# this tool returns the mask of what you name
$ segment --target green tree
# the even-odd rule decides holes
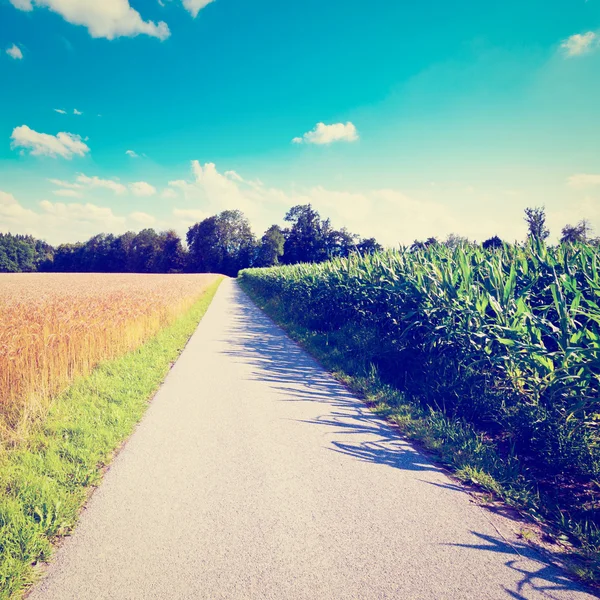
[[[486,240],[482,243],[482,247],[487,250],[490,249],[498,249],[503,247],[503,242],[500,237],[496,235]]]
[[[15,235],[8,233],[4,234],[0,233],[0,272],[26,272],[37,271],[42,265],[46,268],[46,263],[51,262],[53,256],[54,250],[50,245],[29,235]]]
[[[362,255],[373,254],[377,252],[381,252],[383,250],[383,246],[377,242],[374,237],[362,239],[356,246],[356,250]]]
[[[550,233],[546,225],[546,218],[545,207],[530,207],[525,209],[525,215],[524,219],[528,227],[528,238],[531,239],[543,241],[547,239]]]
[[[570,225],[566,225],[562,230],[561,243],[575,243],[579,242],[586,243],[591,240],[592,229],[590,224],[585,218],[574,226]]]
[[[447,237],[443,244],[448,247],[453,249],[462,246],[468,245],[471,243],[468,238],[454,233],[450,233]]]
[[[128,260],[131,272],[140,273],[146,273],[159,272],[159,262],[161,246],[160,243],[160,237],[154,229],[148,228],[139,232],[133,240],[129,250]]]
[[[195,272],[212,272],[221,273],[231,276],[236,276],[239,270],[251,266],[256,252],[256,241],[247,219],[240,210],[226,210],[215,216],[207,218],[189,228],[187,235],[187,239],[189,250],[189,268]]]
[[[415,240],[411,246],[409,251],[413,252],[425,249],[430,246],[439,244],[438,239],[434,237],[430,237],[423,241]]]
[[[290,264],[305,262],[320,262],[327,259],[327,235],[331,229],[329,220],[322,221],[318,212],[312,208],[311,204],[293,206],[285,216],[285,221],[291,224],[285,231],[285,239],[283,262]]]
[[[263,267],[269,267],[279,264],[279,259],[283,256],[284,252],[285,237],[281,228],[277,225],[272,225],[265,233],[262,237],[257,253],[256,266]]]
[[[330,229],[328,219],[326,222],[329,230],[324,230],[326,254],[328,259],[336,257],[347,257],[351,252],[355,252],[357,249],[358,236],[349,232],[346,228],[336,230]]]
[[[80,243],[73,244],[63,244],[59,245],[55,252],[53,266],[53,270],[59,272],[78,272],[82,271],[82,259],[84,244]]]
[[[180,273],[184,270],[186,262],[186,254],[179,236],[173,229],[160,233],[160,253],[157,259],[157,267],[159,272],[164,273]]]

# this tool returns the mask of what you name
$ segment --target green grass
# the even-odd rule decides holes
[[[447,467],[457,478],[516,509],[542,526],[547,540],[553,540],[561,544],[560,559],[574,575],[592,585],[600,583],[600,556],[596,529],[589,532],[573,521],[565,521],[564,514],[550,503],[540,492],[533,477],[528,477],[523,465],[509,452],[500,453],[495,445],[464,419],[450,418],[441,411],[423,407],[405,392],[381,381],[373,365],[367,367],[363,358],[355,352],[356,342],[350,343],[348,332],[343,328],[336,332],[321,333],[296,323],[293,315],[278,297],[264,297],[242,278],[239,283],[257,305],[282,327],[340,381],[365,400],[372,410],[395,425],[401,434],[429,454],[433,460]]]
[[[150,399],[183,349],[211,302],[218,288],[220,279],[209,288],[191,310],[138,349],[117,359],[102,363],[88,376],[79,379],[54,402],[47,418],[33,430],[23,443],[0,456],[0,600],[20,598],[22,593],[36,578],[35,564],[48,559],[57,538],[71,531],[91,488],[99,483],[104,468],[144,414]]]

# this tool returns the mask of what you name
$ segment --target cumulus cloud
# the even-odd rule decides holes
[[[82,173],[77,176],[76,182],[90,188],[103,188],[112,191],[116,194],[124,194],[127,190],[126,186],[116,181],[108,179],[103,179],[96,176],[90,177]]]
[[[156,194],[156,188],[144,181],[130,183],[129,187],[130,191],[136,196],[144,197],[151,196]]]
[[[91,203],[71,203],[67,204],[61,202],[53,203],[47,200],[42,200],[39,205],[44,213],[53,216],[76,221],[89,221],[109,224],[124,223],[126,218],[115,216],[111,208],[98,206]]]
[[[203,220],[209,216],[209,214],[201,210],[195,209],[183,209],[175,208],[173,211],[173,215],[186,226],[189,226]]]
[[[58,14],[70,23],[86,27],[93,38],[105,38],[111,40],[118,37],[131,37],[143,34],[163,40],[169,37],[170,33],[168,26],[165,22],[144,21],[138,12],[130,6],[129,0],[9,0],[14,7],[23,11],[31,11],[36,7],[44,7]],[[200,0],[185,0],[197,5]]]
[[[596,33],[590,31],[583,34],[576,34],[569,37],[561,43],[561,47],[568,57],[573,57],[582,55],[590,52],[593,48],[598,46],[598,37]]]
[[[15,44],[12,45],[12,46],[7,49],[6,48],[6,53],[14,59],[19,60],[23,59],[23,55],[22,52],[19,47]]]
[[[76,115],[82,115],[83,113],[77,109],[73,109],[73,114]]]
[[[57,186],[65,188],[74,189],[79,189],[83,186],[81,184],[68,182],[63,180],[53,179],[48,179],[49,182]]]
[[[136,223],[142,226],[148,227],[156,222],[156,218],[148,213],[140,212],[134,212],[130,214],[130,219]]]
[[[82,193],[74,189],[60,189],[52,191],[54,192],[52,193],[57,196],[65,197],[80,198],[82,197]]]
[[[353,123],[349,122],[345,124],[339,123],[327,125],[321,122],[316,125],[314,129],[306,133],[301,137],[297,137],[293,138],[292,142],[298,144],[306,143],[309,144],[326,145],[335,142],[353,142],[358,140],[359,136],[356,128]]]
[[[132,150],[126,150],[125,154],[133,158],[136,158],[140,156],[134,151]]]
[[[578,188],[582,188],[600,185],[600,174],[586,174],[582,173],[573,175],[568,179],[568,183],[571,187]]]
[[[139,229],[143,218],[138,215],[130,214],[118,215],[110,208],[88,203],[53,202],[46,200],[37,203],[30,208],[25,207],[11,194],[0,190],[0,230],[33,235],[38,238],[45,239],[54,244],[84,240],[102,231],[118,234],[133,229]]]
[[[174,189],[170,188],[165,188],[161,193],[161,197],[165,199],[172,199],[177,198],[177,193]]]
[[[201,164],[197,161],[191,161],[192,176],[190,180],[176,180],[169,183],[170,187],[179,191],[183,200],[172,213],[186,226],[226,209],[240,209],[246,214],[258,232],[281,219],[282,215],[294,205],[311,203],[323,216],[331,217],[334,227],[344,226],[365,237],[375,236],[383,243],[394,245],[401,243],[410,243],[416,238],[426,238],[433,234],[444,235],[461,229],[461,223],[446,206],[430,200],[416,199],[399,190],[387,189],[377,189],[361,192],[327,189],[323,185],[291,190],[270,187],[257,180],[248,180],[241,176],[232,178],[230,172],[220,173],[214,163]]]
[[[243,178],[236,172],[232,170],[229,170],[224,173],[225,176],[231,179],[238,181],[243,181]]]
[[[11,138],[12,140],[11,146],[13,149],[18,148],[29,149],[31,155],[40,156],[44,155],[55,158],[59,156],[70,160],[74,155],[83,156],[88,153],[90,149],[79,135],[65,132],[59,132],[56,136],[37,132],[25,125],[14,128]]]
[[[21,226],[28,219],[34,216],[34,212],[21,206],[13,195],[9,193],[0,190],[0,231],[11,231],[11,227],[15,231],[21,231],[28,234],[27,230],[23,231],[15,228]]]
[[[188,12],[195,18],[198,14],[200,10],[204,8],[215,0],[183,0],[183,5]]]
[[[58,109],[54,108],[56,109],[52,109],[56,112],[60,114],[66,114],[66,111],[62,109]]]

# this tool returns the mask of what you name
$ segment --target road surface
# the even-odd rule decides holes
[[[393,599],[397,600],[574,599],[592,598],[526,546],[506,538],[494,516],[472,502],[470,496],[404,441],[332,378],[251,303],[232,280],[225,280],[199,327],[153,401],[143,421],[117,458],[87,505],[74,534],[61,545],[42,582],[33,590],[29,600],[179,599],[318,600]]]

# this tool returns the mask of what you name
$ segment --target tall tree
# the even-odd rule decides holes
[[[524,219],[528,227],[528,238],[531,239],[543,241],[547,239],[550,233],[546,225],[546,218],[545,207],[530,207],[525,209],[525,215]]]
[[[356,249],[361,255],[373,254],[377,252],[381,252],[383,250],[383,246],[377,242],[375,238],[364,238],[357,244]]]
[[[132,241],[129,252],[129,264],[131,272],[138,273],[150,273],[159,271],[159,266],[158,262],[160,253],[160,238],[156,231],[150,227],[139,232]]]
[[[62,272],[82,272],[83,268],[82,258],[84,245],[83,243],[76,243],[74,244],[63,244],[59,245],[54,254],[53,271]]]
[[[582,220],[574,226],[570,225],[566,225],[562,230],[561,242],[566,243],[587,242],[591,239],[592,229],[590,223],[586,219]]]
[[[430,237],[423,241],[415,240],[411,246],[409,251],[414,252],[420,250],[426,249],[427,247],[436,245],[439,243],[436,237]]]
[[[180,273],[184,270],[186,261],[186,254],[179,236],[174,230],[170,230],[160,233],[160,253],[157,262],[158,271],[162,273]]]
[[[482,247],[487,250],[488,249],[498,249],[503,247],[503,242],[500,237],[496,235],[486,240],[482,243]]]
[[[279,264],[279,259],[283,256],[284,252],[285,237],[281,228],[277,225],[272,225],[261,238],[260,246],[257,253],[256,266],[263,267],[269,267]]]
[[[312,208],[311,204],[293,206],[285,216],[285,221],[291,224],[285,231],[285,239],[283,262],[290,264],[305,262],[319,262],[327,259],[326,237],[330,230],[329,220],[322,221],[318,212]]]
[[[46,269],[48,264],[52,262],[54,252],[54,248],[42,240],[38,240],[28,235],[15,235],[8,233],[0,233],[0,272],[24,272],[36,271],[42,268]]]
[[[330,259],[336,257],[346,257],[352,252],[357,251],[358,236],[349,232],[346,228],[335,230],[330,228],[324,232],[325,236],[325,247],[327,259]],[[328,220],[326,225],[329,225]]]
[[[197,272],[217,272],[232,276],[236,276],[239,270],[251,266],[256,250],[256,241],[247,219],[240,210],[228,210],[200,222],[189,228],[187,235],[187,240],[189,248],[189,262],[190,270]]]
[[[454,233],[450,233],[447,237],[443,244],[448,247],[453,249],[459,246],[469,245],[470,243],[469,238]]]

